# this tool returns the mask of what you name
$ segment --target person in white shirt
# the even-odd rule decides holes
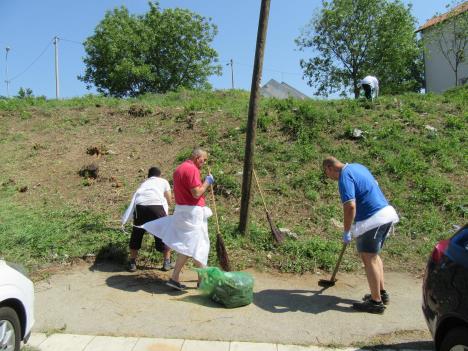
[[[148,179],[142,183],[134,194],[131,203],[125,212],[121,221],[123,227],[133,213],[133,226],[129,244],[130,254],[128,270],[134,272],[137,270],[136,261],[145,231],[145,229],[138,227],[146,223],[168,215],[168,209],[169,205],[172,201],[172,195],[170,186],[167,180],[160,177],[161,171],[156,167],[151,167],[148,172]],[[164,259],[162,270],[167,271],[173,268],[170,260],[171,254],[170,248],[166,246],[160,238],[154,236],[156,250],[163,253]]]
[[[378,97],[379,93],[379,83],[376,77],[368,75],[363,79],[362,79],[359,85],[361,86],[364,91],[365,95],[367,99],[372,100]]]

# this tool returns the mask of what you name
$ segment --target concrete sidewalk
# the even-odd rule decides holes
[[[53,334],[49,336],[43,333],[33,333],[27,345],[43,351],[330,351],[334,350],[349,351],[357,351],[362,349],[356,348],[342,348],[340,349],[311,346],[307,347],[303,346],[268,343],[264,343],[213,341],[174,339],[148,338],[126,337],[97,336],[68,334]],[[405,351],[413,351],[406,348]],[[431,351],[429,350],[417,350],[420,351]]]
[[[151,269],[142,269],[135,273],[127,273],[119,266],[104,261],[91,266],[83,265],[52,276],[36,284],[36,321],[33,332],[61,331],[65,333],[81,335],[105,335],[192,340],[197,339],[246,342],[277,344],[349,347],[353,345],[375,344],[376,338],[383,348],[406,341],[406,331],[413,331],[421,335],[411,338],[416,342],[422,341],[429,342],[430,337],[421,309],[421,283],[419,278],[403,273],[388,273],[385,282],[393,300],[383,315],[365,314],[354,311],[351,305],[368,292],[368,285],[364,274],[350,274],[340,273],[336,285],[328,289],[319,288],[317,281],[325,276],[308,274],[298,275],[251,272],[255,279],[253,303],[241,308],[227,309],[204,296],[196,288],[196,273],[190,269],[185,271],[181,280],[190,287],[187,291],[179,292],[165,286],[169,273]],[[415,349],[410,344],[406,349]]]

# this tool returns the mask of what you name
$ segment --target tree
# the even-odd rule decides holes
[[[385,3],[382,14],[377,20],[376,28],[377,26],[376,41],[369,51],[368,60],[368,68],[369,72],[375,72],[381,83],[381,93],[396,94],[406,91],[419,92],[424,85],[424,72],[423,49],[422,42],[418,41],[415,33],[416,25],[416,21],[410,12],[410,7],[405,7],[399,2]]]
[[[20,87],[19,91],[18,92],[17,98],[21,99],[32,98],[34,97],[32,89],[28,88],[26,88]]]
[[[448,63],[454,74],[455,86],[459,86],[458,72],[459,74],[459,66],[463,63],[467,62],[467,57],[466,53],[468,42],[468,12],[466,9],[467,6],[464,1],[462,4],[456,3],[453,5],[451,11],[447,14],[446,18],[438,22],[424,31],[424,40],[435,45]],[[451,5],[445,6],[449,9]],[[429,56],[432,53],[428,52]],[[441,16],[445,15],[437,15]]]
[[[93,84],[101,94],[119,97],[134,96],[146,93],[163,93],[183,87],[190,88],[209,87],[207,79],[210,75],[220,74],[221,68],[218,64],[217,53],[210,45],[217,32],[217,27],[208,19],[182,8],[161,10],[158,3],[149,2],[149,12],[143,15],[131,15],[124,6],[108,12],[96,28],[94,34],[85,41],[85,49],[87,56],[83,59],[86,67],[84,76],[77,77],[86,83],[88,90]]]
[[[399,1],[390,2],[386,0],[334,0],[328,1],[322,0],[322,8],[304,29],[295,42],[301,51],[312,49],[316,55],[309,59],[301,59],[300,64],[309,85],[316,88],[316,95],[327,96],[332,93],[339,92],[344,95],[352,91],[356,99],[359,95],[358,84],[363,77],[369,74],[377,76],[381,84],[381,93],[392,93],[410,90],[419,92],[422,82],[422,64],[420,47],[415,34],[415,19],[410,12],[410,6],[406,7]]]

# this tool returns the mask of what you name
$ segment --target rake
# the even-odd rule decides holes
[[[282,243],[280,242],[284,241],[285,237],[284,233],[277,228],[272,219],[270,213],[267,208],[259,182],[256,174],[255,169],[253,169],[253,173],[256,183],[258,189],[261,196],[267,219],[270,226],[271,232],[274,238],[277,243]]]

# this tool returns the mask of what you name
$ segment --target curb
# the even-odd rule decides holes
[[[288,345],[268,343],[259,343],[228,341],[212,341],[180,339],[169,339],[138,337],[124,337],[65,334],[60,333],[48,335],[44,333],[32,333],[27,345],[35,350],[46,351],[146,351],[150,350],[155,351],[329,351],[333,350],[350,351],[368,351],[373,349],[371,348],[364,349],[348,347],[344,348],[332,348],[313,346]],[[378,350],[382,351],[399,350],[390,348],[383,349],[379,348]],[[414,350],[406,349],[403,351],[432,351],[430,350]]]

